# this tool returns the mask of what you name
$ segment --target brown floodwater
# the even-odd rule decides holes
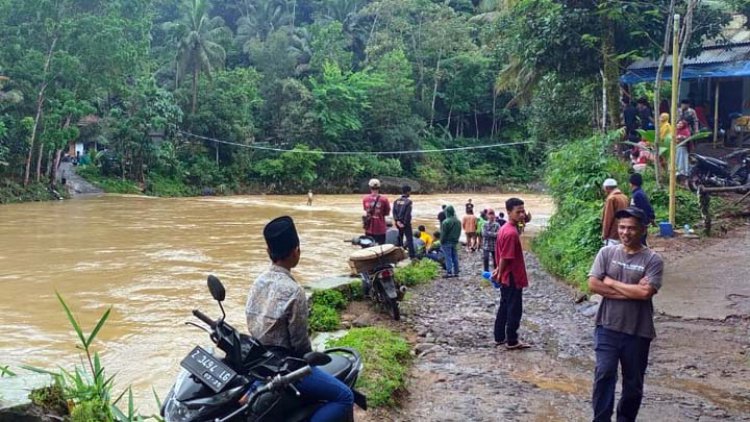
[[[190,310],[198,308],[213,316],[219,311],[206,290],[206,275],[215,273],[227,286],[226,308],[229,320],[240,329],[244,324],[244,303],[250,282],[269,265],[261,230],[264,224],[276,216],[288,214],[294,217],[301,237],[302,260],[294,272],[301,282],[314,285],[315,279],[348,273],[347,256],[356,249],[343,241],[360,234],[361,195],[316,196],[312,207],[305,206],[306,196],[245,196],[210,198],[160,198],[114,195],[85,199],[0,206],[0,333],[0,366],[27,364],[50,368],[81,363],[76,346],[76,338],[54,293],[60,292],[87,333],[95,326],[98,317],[111,307],[111,315],[95,343],[109,374],[116,374],[118,388],[132,384],[140,409],[155,410],[151,386],[163,397],[179,369],[179,362],[194,345],[210,343],[204,332],[182,324],[191,318]],[[549,197],[533,194],[447,194],[441,195],[413,196],[415,224],[425,224],[431,232],[438,225],[435,217],[442,203],[454,203],[460,218],[467,198],[471,197],[477,210],[491,205],[498,210],[509,196],[521,196],[534,217],[528,229],[532,234],[545,224],[554,207]]]

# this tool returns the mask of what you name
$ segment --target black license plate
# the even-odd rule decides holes
[[[200,346],[196,346],[180,363],[183,368],[196,377],[207,386],[217,393],[221,391],[237,374],[237,373],[212,355]]]

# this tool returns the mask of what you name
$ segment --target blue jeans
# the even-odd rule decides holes
[[[644,377],[648,362],[648,357],[651,339],[614,331],[598,325],[595,330],[595,343],[596,363],[594,385],[592,398],[594,415],[593,421],[610,421],[614,408],[615,390],[617,381],[618,363],[622,370],[622,395],[617,407],[617,422],[635,421],[639,410],[643,394]]]
[[[310,422],[323,422],[348,421],[352,414],[354,399],[351,389],[342,382],[329,374],[316,367],[312,367],[312,373],[298,382],[296,386],[302,395],[307,400],[326,402],[311,416]]]
[[[456,243],[445,243],[441,245],[443,253],[445,257],[445,264],[447,273],[453,275],[458,275],[459,268],[458,267],[458,259],[456,247]]]

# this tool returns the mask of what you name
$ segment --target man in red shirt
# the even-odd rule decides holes
[[[368,184],[370,188],[371,193],[363,197],[362,201],[366,222],[364,227],[366,235],[373,237],[380,245],[385,244],[385,236],[387,228],[385,218],[390,214],[391,210],[388,198],[380,194],[380,181],[377,179],[371,179]]]
[[[501,283],[501,303],[497,313],[494,328],[494,334],[496,346],[506,344],[507,349],[512,350],[528,348],[528,344],[518,341],[518,331],[522,314],[522,293],[524,288],[528,287],[528,280],[518,227],[519,223],[525,223],[527,219],[523,201],[518,198],[511,198],[506,201],[506,206],[508,221],[502,227],[498,233],[495,249],[496,268],[492,274],[493,278]]]

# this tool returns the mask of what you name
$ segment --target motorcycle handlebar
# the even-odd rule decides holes
[[[216,324],[216,322],[206,315],[201,312],[200,310],[196,309],[195,308],[192,312],[195,317],[196,317],[203,322],[207,324],[211,327],[214,327]]]
[[[312,368],[308,365],[303,367],[286,375],[281,376],[281,375],[275,377],[269,382],[257,390],[257,393],[279,390],[304,378],[312,372]]]

